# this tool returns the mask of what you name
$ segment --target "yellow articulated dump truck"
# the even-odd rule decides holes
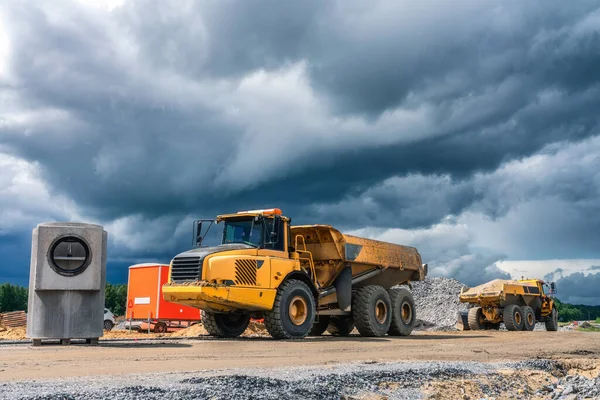
[[[530,332],[534,329],[536,322],[544,322],[547,331],[558,331],[558,314],[553,299],[547,295],[555,291],[555,283],[548,284],[541,280],[536,279],[524,280],[503,280],[497,279],[461,292],[460,297],[461,302],[473,305],[468,311],[467,320],[469,330],[490,329],[498,329],[502,321],[505,325],[507,330],[512,331],[526,330]]]
[[[362,336],[409,335],[414,327],[416,315],[412,293],[404,288],[391,287],[424,279],[427,272],[427,265],[422,264],[421,257],[415,248],[345,235],[328,225],[290,226],[291,219],[283,216],[280,209],[267,209],[241,212],[219,216],[214,220],[194,220],[194,248],[176,256],[171,260],[169,281],[162,287],[165,300],[200,308],[204,326],[211,335],[223,337],[237,337],[245,331],[251,318],[263,319],[270,336],[279,339],[303,338],[309,335],[321,335],[327,330],[334,335],[349,335],[355,326]],[[201,246],[206,233],[202,234],[203,224],[211,225],[222,224],[221,244],[210,247]]]

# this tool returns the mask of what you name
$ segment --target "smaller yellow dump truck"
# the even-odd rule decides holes
[[[245,211],[217,216],[216,220],[195,220],[194,236],[195,248],[175,256],[171,262],[168,283],[163,286],[163,297],[168,301],[200,308],[204,326],[211,335],[225,337],[236,337],[243,333],[251,318],[264,319],[266,328],[272,337],[279,339],[299,339],[311,335],[320,335],[327,330],[331,335],[346,336],[356,327],[361,336],[410,335],[417,319],[411,291],[395,286],[425,279],[428,264],[423,264],[416,248],[347,235],[327,225],[292,226],[290,218],[283,216],[280,209],[265,209]],[[202,223],[211,226],[215,222],[223,227],[219,246],[203,246]]]
[[[503,280],[497,279],[467,290],[461,290],[460,301],[472,305],[468,312],[468,329],[472,330],[489,329],[499,329],[500,323],[504,323],[508,331],[518,331],[523,330],[530,331],[534,329],[536,322],[544,322],[547,331],[557,331],[558,325],[558,315],[554,300],[547,294],[555,292],[555,283],[548,284],[538,279],[516,280]]]

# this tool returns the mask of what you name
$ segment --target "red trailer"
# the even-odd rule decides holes
[[[200,310],[192,307],[165,301],[162,294],[162,285],[168,281],[169,265],[145,263],[133,265],[129,267],[126,317],[129,328],[135,325],[137,329],[150,329],[156,332],[161,333],[176,329],[188,327],[200,321]]]

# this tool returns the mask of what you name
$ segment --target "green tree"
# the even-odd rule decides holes
[[[5,283],[0,286],[0,312],[23,311],[27,311],[27,306],[28,292],[27,288],[16,285],[13,285],[9,283]]]
[[[127,284],[113,284],[107,283],[105,291],[105,307],[109,309],[117,316],[121,316],[125,314],[126,305],[127,299]]]

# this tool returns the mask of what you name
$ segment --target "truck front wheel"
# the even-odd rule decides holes
[[[370,285],[361,288],[353,295],[352,302],[352,316],[357,329],[362,336],[383,336],[388,332],[391,322],[391,303],[390,298],[387,292],[382,286]]]
[[[519,331],[523,329],[523,323],[524,325],[523,316],[523,310],[517,305],[513,304],[506,306],[503,312],[503,321],[505,325],[507,330],[512,331]]]
[[[392,318],[388,334],[392,336],[406,336],[410,335],[414,327],[416,320],[416,315],[414,301],[413,297],[410,291],[402,288],[398,288],[394,289],[390,289],[389,294],[392,312]]]
[[[270,335],[276,339],[301,339],[307,336],[312,328],[316,313],[315,300],[309,286],[300,280],[294,279],[290,279],[280,285],[274,303],[273,309],[264,313],[265,326]]]
[[[208,312],[201,310],[201,320],[205,328],[210,335],[222,337],[233,338],[240,336],[245,331],[249,324],[250,320],[250,316],[244,313],[240,314],[220,314]]]

